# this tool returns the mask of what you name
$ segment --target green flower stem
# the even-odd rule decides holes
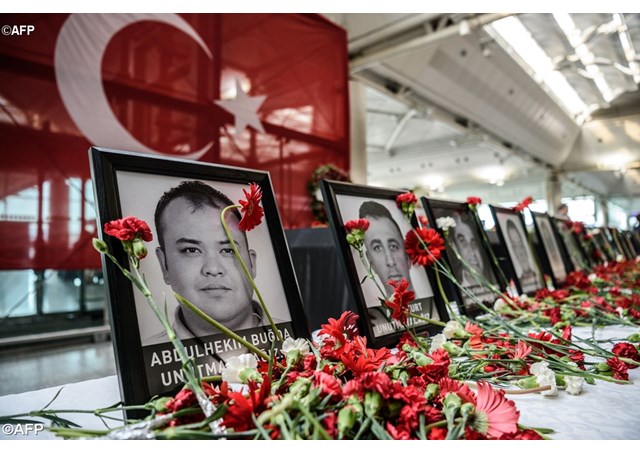
[[[104,436],[109,434],[110,430],[93,430],[83,429],[61,428],[51,428],[48,430],[58,436],[63,437],[67,439],[75,438],[96,437]]]
[[[286,411],[294,402],[294,397],[291,393],[287,393],[270,409],[266,410],[259,415],[258,418],[259,423],[264,425],[268,421],[273,420],[274,417]]]
[[[225,439],[231,439],[235,438],[244,439],[256,434],[258,430],[251,430],[237,433],[227,432],[218,434],[205,431],[195,431],[191,429],[187,429],[180,427],[170,427],[164,430],[155,432],[155,438],[158,440],[190,440]]]
[[[434,271],[439,292],[449,311],[452,316],[456,321],[460,322],[460,318],[451,306],[451,304],[443,288],[440,276],[440,272],[436,265]]]
[[[317,431],[323,439],[327,440],[331,440],[331,437],[329,435],[319,422],[316,416],[310,413],[306,406],[298,401],[296,404],[296,408],[301,411],[310,423],[315,427]]]
[[[210,383],[211,382],[222,382],[222,376],[220,375],[213,375],[211,376],[207,376],[202,378],[202,381]]]
[[[432,428],[439,427],[443,427],[447,425],[447,419],[429,424],[424,427],[424,431],[428,434],[431,430]]]
[[[266,315],[273,330],[277,338],[281,342],[285,341],[280,331],[276,326],[257,286],[238,250],[235,244],[235,241],[229,229],[225,219],[225,215],[228,210],[241,208],[241,205],[231,205],[224,208],[221,213],[221,223],[233,249],[236,257],[238,260],[245,274],[254,290],[263,310]]]
[[[460,318],[453,309],[449,300],[445,292],[444,291],[439,273],[442,272],[449,277],[450,280],[457,281],[452,275],[449,269],[437,259],[431,252],[426,244],[414,228],[414,233],[420,242],[422,246],[427,252],[433,261],[434,265],[434,271],[436,278],[437,283],[440,294],[449,312],[456,321],[463,323]],[[442,270],[440,271],[438,269],[439,266]]]
[[[513,307],[523,313],[525,312],[520,309],[510,297],[503,293],[500,289],[496,287],[474,268],[467,263],[462,257],[457,249],[456,245],[452,242],[450,242],[451,248],[456,256],[456,257],[474,277],[477,281],[487,288],[489,288],[493,293],[502,298],[507,300],[512,303],[512,309]],[[472,296],[476,301],[479,306],[482,303],[474,296]],[[456,282],[461,289],[462,287],[456,280]],[[508,281],[507,284],[508,287]]]
[[[149,305],[167,333],[169,339],[177,352],[180,359],[186,380],[187,385],[195,395],[204,413],[208,417],[215,411],[215,407],[209,400],[201,386],[199,379],[196,376],[196,369],[193,359],[188,356],[183,344],[176,334],[173,328],[154,300],[144,278],[135,264],[136,259],[130,256],[129,259],[134,269],[135,275],[123,268],[113,256],[108,251],[104,253],[143,294]]]
[[[419,320],[426,322],[426,323],[435,325],[443,327],[446,326],[446,323],[419,315],[418,314],[410,313],[410,316]]]
[[[367,259],[364,254],[362,247],[359,247],[355,249],[358,251],[359,257],[364,267],[367,272],[367,277],[373,280],[378,289],[382,296],[382,298],[387,299],[386,293],[384,289],[378,279],[373,273],[371,263]]]
[[[469,206],[470,210],[474,212],[472,216],[477,227],[481,231],[481,235],[482,239],[485,244],[485,248],[489,253],[494,265],[494,268],[497,270],[499,278],[501,278],[505,287],[509,287],[509,281],[503,271],[500,265],[489,240],[486,233],[484,231],[484,227],[477,213],[477,209],[476,205],[470,205]]]
[[[221,332],[241,344],[267,362],[269,359],[268,355],[243,338],[220,323],[205,313],[186,299],[175,292],[174,294],[177,300],[182,304],[186,306],[200,316],[204,320],[213,326]]]

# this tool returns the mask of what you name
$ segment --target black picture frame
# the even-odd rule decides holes
[[[548,214],[531,211],[532,218],[535,231],[538,242],[541,246],[538,249],[538,253],[544,273],[550,276],[556,288],[565,284],[568,271],[565,262],[563,258],[558,235]]]
[[[616,254],[611,244],[602,229],[598,228],[589,227],[585,229],[591,237],[591,242],[593,247],[594,253],[593,253],[595,261],[601,264],[616,260]]]
[[[591,265],[581,241],[577,238],[575,233],[570,228],[567,220],[554,217],[551,217],[553,226],[560,240],[561,249],[563,253],[563,257],[565,261],[565,266],[569,272],[576,271],[588,271]]]
[[[269,173],[264,171],[252,170],[172,158],[162,158],[119,150],[91,147],[89,153],[97,210],[98,229],[108,248],[120,264],[128,268],[127,257],[118,239],[103,233],[104,223],[127,216],[134,216],[147,221],[154,234],[154,242],[147,244],[148,256],[140,262],[140,267],[158,305],[177,307],[167,312],[179,335],[183,336],[177,327],[181,325],[179,314],[184,314],[173,296],[172,287],[165,283],[160,259],[155,256],[154,244],[158,245],[152,213],[160,196],[168,189],[174,187],[183,181],[198,181],[210,186],[216,186],[234,202],[242,198],[242,188],[248,189],[249,183],[257,183],[262,190],[262,204],[265,214],[261,225],[246,233],[246,249],[257,249],[256,282],[274,320],[285,337],[310,337],[294,272],[276,202]],[[164,330],[140,293],[113,263],[103,255],[102,263],[105,274],[111,327],[121,394],[125,405],[143,404],[155,395],[171,394],[183,385],[180,381],[180,363],[171,343],[162,336]],[[182,339],[188,354],[193,355],[200,375],[218,374],[223,360],[245,352],[223,334],[215,334]],[[258,327],[236,331],[259,348],[268,350],[274,337],[271,327],[262,323],[264,315]],[[252,287],[248,296],[255,316],[256,304]],[[248,281],[242,273],[243,288],[247,289]],[[199,208],[194,208],[189,216],[196,216]],[[260,281],[273,283],[260,287]],[[147,336],[157,329],[159,334]],[[272,298],[279,293],[283,299]],[[182,216],[175,221],[185,222]],[[261,268],[260,259],[265,263]]]
[[[531,295],[537,291],[546,287],[544,276],[537,260],[537,256],[532,247],[531,241],[526,226],[523,215],[511,209],[489,205],[495,224],[496,230],[501,244],[506,250],[509,257],[508,268],[509,278],[513,280],[519,293]],[[508,228],[512,231],[517,231],[518,235],[513,237],[519,238],[519,243],[512,245],[512,236],[507,234],[504,228]],[[523,252],[526,254],[526,261],[528,264],[526,271],[522,265]]]
[[[624,234],[627,238],[632,247],[632,250],[635,256],[636,257],[640,255],[640,232],[628,231],[623,231]]]
[[[446,253],[445,258],[458,283],[452,281],[452,285],[460,311],[470,318],[485,314],[485,310],[478,306],[478,302],[491,307],[499,296],[485,285],[492,284],[497,290],[502,291],[506,290],[506,284],[500,276],[500,271],[496,266],[489,240],[486,235],[477,212],[471,209],[468,203],[443,200],[423,197],[422,202],[427,214],[431,226],[435,228],[445,240]],[[450,229],[446,234],[438,226],[438,218],[451,217],[456,223],[456,227]],[[468,270],[468,265],[485,277],[479,279]]]
[[[404,332],[404,328],[395,320],[391,320],[384,313],[379,299],[382,295],[371,279],[366,278],[366,271],[355,251],[347,242],[344,222],[359,219],[358,209],[365,201],[373,201],[383,205],[389,211],[398,230],[398,236],[395,247],[400,247],[404,257],[408,258],[404,249],[404,239],[406,232],[412,228],[395,203],[396,196],[403,192],[394,190],[334,181],[322,180],[320,185],[330,225],[336,243],[339,247],[350,294],[356,305],[360,332],[364,333],[369,343],[376,347],[395,345]],[[424,308],[424,303],[429,303],[429,317],[445,322],[449,320],[445,305],[439,293],[434,271],[430,269],[413,266],[409,265],[409,270],[393,270],[394,273],[408,275],[412,281],[417,298],[413,303],[421,302],[420,308]],[[440,332],[442,328],[433,324],[423,323],[412,325],[417,334],[427,333],[432,334]],[[381,268],[372,262],[373,274],[378,275],[375,270]],[[386,285],[386,282],[380,282],[381,288]],[[397,264],[390,264],[391,269]]]
[[[634,253],[632,245],[628,241],[626,236],[619,230],[615,227],[608,227],[610,232],[613,240],[618,248],[621,252],[624,258],[628,260],[635,258],[636,254]]]
[[[604,227],[600,228],[607,243],[615,259],[621,259],[625,257],[625,252],[618,240],[614,232],[614,228],[610,227]]]

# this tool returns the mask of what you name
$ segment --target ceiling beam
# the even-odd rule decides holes
[[[389,156],[393,156],[393,147],[402,132],[410,120],[417,114],[417,110],[412,108],[407,111],[397,123],[394,129],[390,135],[384,147],[385,154]]]
[[[352,74],[374,66],[392,56],[397,57],[426,46],[435,44],[459,34],[465,34],[474,29],[511,15],[502,13],[491,13],[489,14],[483,14],[437,31],[412,39],[385,47],[381,49],[369,52],[363,52],[359,55],[351,58],[350,65],[350,71]]]

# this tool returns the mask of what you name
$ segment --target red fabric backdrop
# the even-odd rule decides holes
[[[279,14],[85,15],[24,14],[3,16],[5,25],[33,25],[36,29],[28,35],[0,35],[0,269],[72,269],[100,267],[99,257],[90,246],[96,228],[87,150],[91,145],[135,151],[111,123],[93,115],[91,105],[78,112],[75,108],[103,89],[106,109],[140,146],[168,156],[183,156],[212,144],[199,160],[270,171],[285,228],[307,227],[312,220],[305,184],[315,167],[330,162],[348,170],[349,166],[348,93],[348,57],[345,31],[316,15]],[[246,130],[236,137],[233,116],[212,102],[227,97],[238,79],[249,96],[267,96],[258,113],[265,133]],[[103,136],[101,143],[93,143],[88,130],[98,124]],[[97,70],[98,86],[89,84],[87,74]],[[63,65],[58,52],[66,53],[76,63]],[[115,30],[113,23],[124,21],[128,24]],[[69,102],[61,85],[75,98]],[[99,50],[99,38],[103,35],[104,49]],[[65,28],[68,42],[59,38]]]

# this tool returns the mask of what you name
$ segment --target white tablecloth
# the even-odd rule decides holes
[[[556,431],[549,436],[554,439],[589,440],[593,439],[610,440],[640,440],[640,389],[637,384],[640,380],[640,368],[630,370],[630,380],[636,384],[623,385],[597,380],[595,385],[586,384],[582,394],[574,397],[561,390],[556,397],[544,397],[539,394],[508,395],[515,401],[520,412],[520,423],[527,426],[551,428]],[[116,375],[104,378],[66,385],[50,409],[96,409],[110,406],[118,402],[120,398]],[[53,398],[60,387],[41,390],[0,397],[0,415],[26,413],[44,406]],[[85,428],[104,429],[103,423],[91,414],[60,414]],[[619,327],[609,327],[598,331],[598,338],[624,338],[638,329]],[[49,439],[56,438],[51,433],[43,432],[27,436],[19,435],[8,435],[2,430],[0,439]],[[573,329],[576,334],[584,337],[588,335],[589,329]]]

